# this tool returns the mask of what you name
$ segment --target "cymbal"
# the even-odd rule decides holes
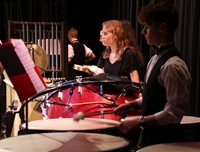
[[[42,74],[47,70],[48,64],[48,56],[44,49],[38,45],[36,44],[32,44],[28,43],[27,46],[27,47],[32,58],[35,64],[38,68],[41,74]]]

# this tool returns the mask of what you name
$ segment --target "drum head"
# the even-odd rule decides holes
[[[200,123],[200,117],[188,116],[183,116],[183,117],[180,123],[183,124],[193,124]]]
[[[91,118],[86,118],[83,120],[76,121],[71,118],[59,118],[61,119],[56,119],[38,120],[32,121],[28,123],[28,129],[31,130],[38,130],[63,131],[81,131],[96,130],[112,128],[116,127],[119,123],[118,121],[105,119]],[[23,124],[22,127],[25,128],[25,124]]]
[[[45,152],[49,151],[54,152],[62,152],[66,151],[75,152],[86,152],[91,151],[89,152],[112,151],[120,150],[122,149],[129,145],[129,141],[125,140],[124,138],[105,134],[85,133],[72,133],[68,132],[62,133],[47,133],[37,134],[23,135],[0,140],[0,150],[10,152],[41,152]]]

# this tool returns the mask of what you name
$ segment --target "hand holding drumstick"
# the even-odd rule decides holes
[[[76,70],[88,73],[88,74],[95,75],[93,76],[100,74],[100,73],[104,73],[104,71],[100,68],[96,67],[98,66],[92,65],[83,65],[83,66],[75,64],[73,68]]]

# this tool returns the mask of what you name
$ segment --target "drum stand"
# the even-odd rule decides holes
[[[16,111],[18,103],[18,102],[17,100],[13,100],[12,104],[8,107],[11,109],[8,109],[5,113],[5,117],[4,115],[5,121],[6,135],[6,137],[10,137],[11,135],[12,130],[15,117],[16,113],[18,113],[18,111]]]
[[[132,152],[137,152],[141,147],[142,149],[142,140],[143,136],[144,128],[143,126],[140,126],[141,131],[140,132],[138,141],[136,147],[134,147],[129,151]]]

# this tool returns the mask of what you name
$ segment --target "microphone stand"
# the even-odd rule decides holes
[[[109,97],[102,93],[102,91],[100,92],[92,89],[86,86],[83,87],[88,88],[86,89],[90,90],[96,93],[105,99],[111,101],[112,103],[112,105],[116,105],[116,103],[115,99],[113,99]],[[101,90],[101,89],[100,88],[100,90]]]
[[[69,103],[70,103],[72,95],[73,95],[74,84],[72,84],[70,88],[69,96],[67,104],[67,106],[70,110],[72,107]]]

